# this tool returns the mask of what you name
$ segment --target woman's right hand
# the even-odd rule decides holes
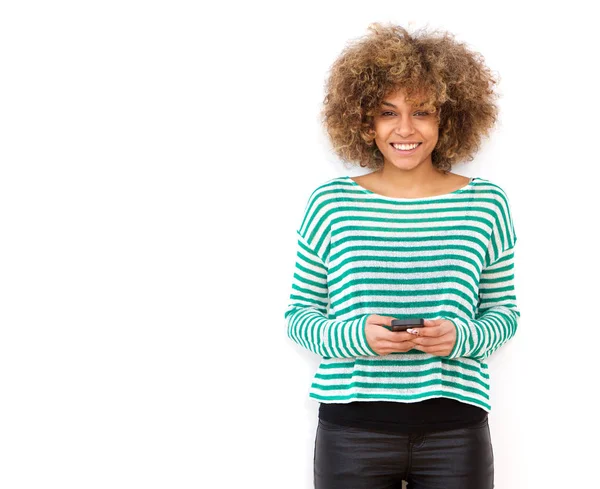
[[[374,314],[367,317],[365,329],[367,341],[370,347],[377,353],[382,356],[395,352],[406,352],[412,349],[416,344],[412,341],[415,335],[405,332],[393,332],[381,326],[387,326],[391,328],[391,321],[397,318],[384,316]]]

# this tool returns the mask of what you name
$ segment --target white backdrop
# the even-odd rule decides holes
[[[0,4],[0,488],[44,488],[310,488],[318,404],[307,395],[319,358],[287,339],[284,320],[295,260],[296,230],[310,191],[329,178],[366,171],[345,166],[333,156],[318,120],[327,70],[349,39],[364,35],[369,23],[379,21],[446,29],[484,55],[488,65],[500,74],[501,122],[474,161],[454,167],[456,173],[487,178],[503,187],[509,196],[518,240],[515,269],[517,301],[522,315],[517,336],[490,358],[492,389],[490,421],[498,489],[593,487],[596,481],[598,422],[593,398],[598,385],[597,244],[594,232],[598,225],[598,155],[597,40],[591,15],[582,1],[551,9],[543,2],[489,4],[478,2],[226,2],[200,7],[200,2],[108,0],[96,2],[22,0]]]

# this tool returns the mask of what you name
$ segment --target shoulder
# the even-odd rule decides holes
[[[487,203],[497,209],[501,213],[505,215],[510,213],[510,206],[508,193],[506,191],[500,184],[485,178],[478,177],[475,181],[474,190],[476,198],[481,199],[483,203]]]
[[[491,196],[496,196],[502,199],[508,200],[508,195],[504,188],[499,184],[486,178],[478,177],[475,182],[475,187],[480,194],[487,194]]]
[[[314,187],[313,186],[312,194],[324,192],[328,192],[342,190],[346,187],[351,184],[349,176],[340,176],[338,177],[330,178],[326,180],[321,182]]]
[[[345,176],[341,176],[328,179],[319,183],[308,192],[308,196],[305,208],[308,210],[311,206],[318,205],[326,205],[335,202],[337,198],[339,198],[351,184],[349,177]]]
[[[502,249],[506,249],[515,245],[517,240],[514,225],[511,207],[507,193],[501,185],[495,182],[482,178],[478,178],[476,187],[478,196],[482,198],[481,202],[489,208],[491,213],[493,233],[502,243]]]

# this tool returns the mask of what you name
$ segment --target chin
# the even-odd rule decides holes
[[[422,161],[399,161],[396,159],[390,159],[389,162],[391,165],[399,169],[404,170],[411,170],[417,167],[424,162]]]

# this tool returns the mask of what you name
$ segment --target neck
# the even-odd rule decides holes
[[[383,168],[377,171],[381,184],[387,187],[408,195],[412,193],[419,194],[432,188],[437,184],[445,177],[446,173],[437,169],[429,161],[429,164],[423,163],[412,169],[408,170],[400,169],[390,163],[385,162]]]

